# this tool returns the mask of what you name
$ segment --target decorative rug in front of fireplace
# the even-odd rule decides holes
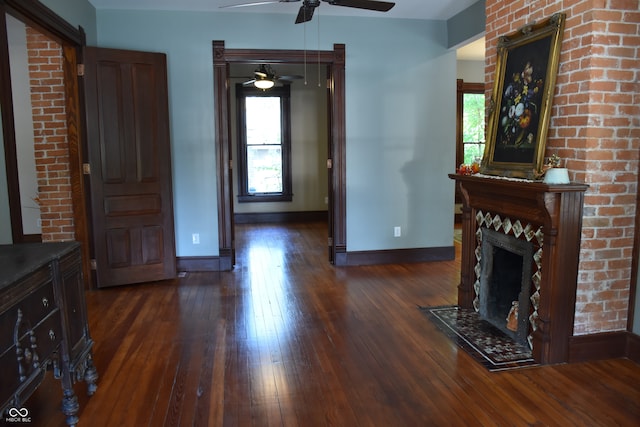
[[[463,309],[456,306],[424,307],[417,307],[447,336],[477,361],[490,371],[499,371],[527,367],[538,366],[532,356],[531,350],[527,347],[517,343],[503,332],[487,321],[480,318],[479,314],[471,309]]]

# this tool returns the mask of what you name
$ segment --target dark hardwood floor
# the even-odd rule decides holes
[[[460,261],[396,265],[333,268],[326,260],[326,227],[322,224],[293,224],[285,227],[269,225],[237,225],[237,266],[233,272],[193,273],[174,281],[92,291],[87,294],[91,333],[95,341],[94,358],[100,377],[96,394],[87,399],[83,382],[75,386],[81,406],[79,426],[519,426],[640,426],[640,365],[624,359],[491,373],[450,342],[416,307],[455,304]],[[50,377],[27,403],[33,426],[64,426],[64,420],[58,409],[61,394],[59,384]]]

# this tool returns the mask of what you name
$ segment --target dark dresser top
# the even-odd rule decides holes
[[[67,242],[29,243],[10,245],[0,245],[0,290],[35,271],[42,266],[69,253],[74,249],[79,246],[79,242],[70,241]]]

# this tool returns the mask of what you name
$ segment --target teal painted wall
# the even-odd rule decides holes
[[[86,0],[41,0],[40,2],[52,10],[58,15],[76,28],[80,26],[85,30],[87,45],[91,46],[95,46],[97,42],[96,9]]]
[[[478,35],[484,34],[486,22],[486,4],[485,0],[480,0],[466,9],[452,17],[447,22],[447,31],[448,37],[447,46],[451,48],[459,46],[470,40],[478,39]]]
[[[306,46],[310,49],[332,49],[334,43],[344,43],[346,47],[347,245],[348,251],[424,247],[452,246],[454,184],[446,176],[454,170],[456,53],[447,49],[447,27],[445,21],[396,20],[373,18],[351,18],[322,16],[319,41],[317,27],[312,23],[307,27]],[[104,47],[162,52],[167,54],[168,65],[177,256],[203,256],[218,255],[217,215],[214,134],[212,40],[224,40],[227,48],[304,49],[305,26],[292,24],[292,16],[280,14],[97,10],[98,45]],[[393,226],[402,226],[402,237],[393,238]],[[191,233],[200,233],[200,245],[191,244]]]

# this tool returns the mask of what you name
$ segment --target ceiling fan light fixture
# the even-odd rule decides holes
[[[264,79],[256,79],[254,83],[255,87],[262,90],[266,90],[272,88],[275,84],[276,83],[272,80],[267,78],[262,78]]]

